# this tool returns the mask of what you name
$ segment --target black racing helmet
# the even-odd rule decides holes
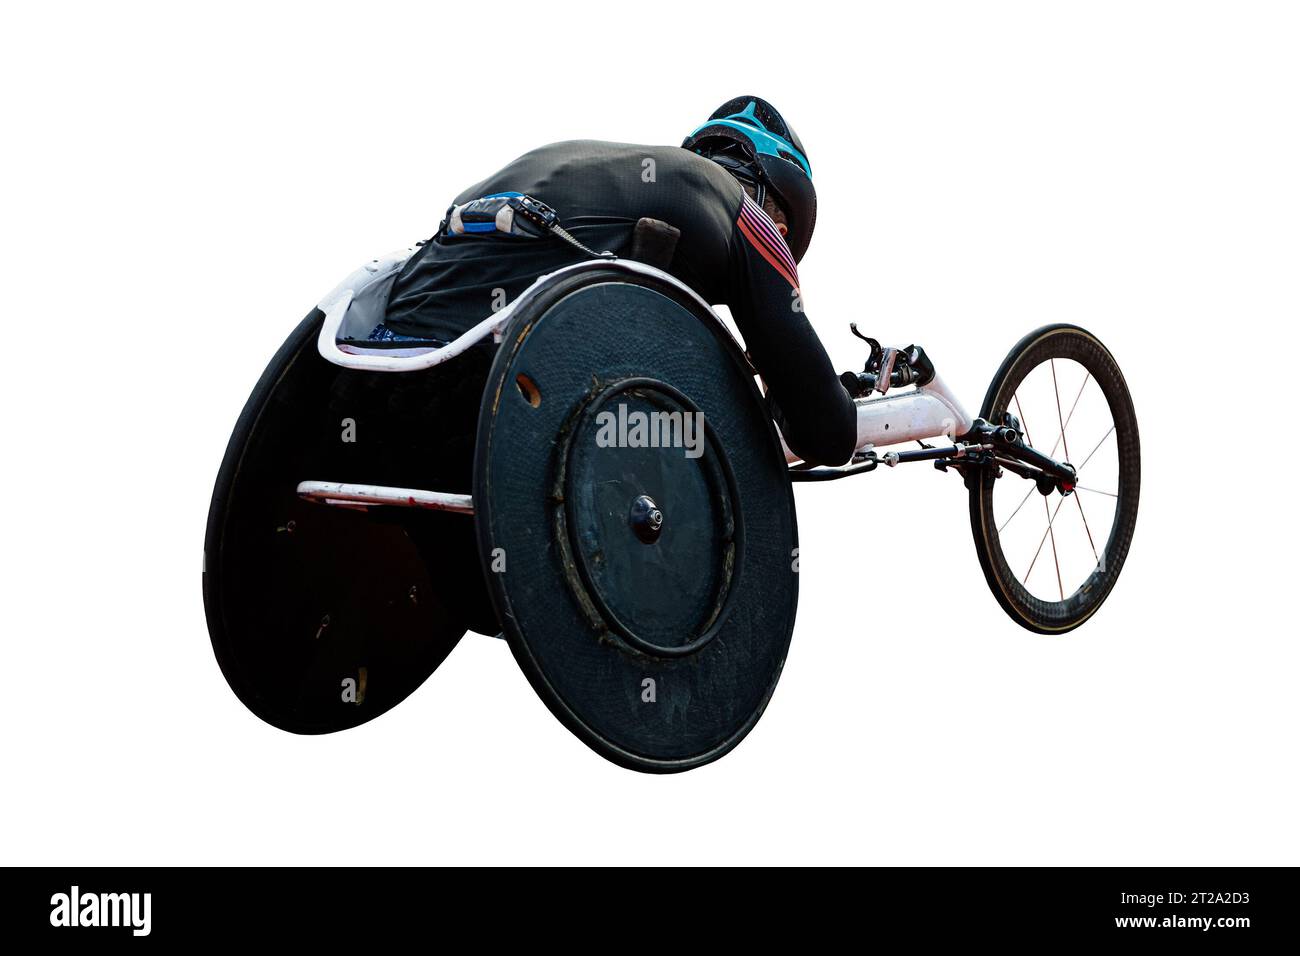
[[[799,138],[776,110],[765,100],[752,96],[741,96],[728,101],[711,115],[708,121],[690,134],[681,145],[723,166],[737,178],[754,186],[760,206],[767,192],[771,192],[788,217],[786,240],[796,261],[801,260],[810,242],[816,220],[816,195],[812,180],[811,168]]]

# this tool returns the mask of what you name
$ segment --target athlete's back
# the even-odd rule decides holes
[[[553,144],[530,151],[454,198],[457,205],[492,194],[514,190],[540,200],[556,209],[563,227],[593,250],[628,255],[636,222],[643,216],[664,221],[682,231],[669,270],[711,303],[729,301],[727,255],[743,192],[736,180],[711,161],[681,148],[580,140]],[[578,248],[552,237],[524,239],[501,236],[437,236],[423,246],[395,281],[386,323],[395,333],[450,339],[512,299],[543,273],[587,257]]]

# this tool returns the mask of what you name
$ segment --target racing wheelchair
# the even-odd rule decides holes
[[[1132,402],[1118,365],[1097,338],[1073,325],[1044,326],[1016,343],[993,378],[976,418],[968,415],[920,347],[888,348],[854,330],[871,348],[864,370],[843,377],[858,409],[858,452],[841,467],[809,466],[787,450],[744,353],[720,318],[691,289],[655,265],[629,258],[588,260],[540,277],[523,295],[452,341],[367,342],[411,248],[367,263],[320,301],[272,358],[237,422],[215,484],[206,532],[203,589],[209,633],[221,669],[238,698],[261,719],[293,733],[329,733],[364,723],[399,703],[430,675],[467,631],[504,637],[532,686],[559,720],[601,756],[638,771],[673,772],[700,766],[727,753],[754,727],[775,689],[793,633],[798,594],[797,529],[792,483],[836,480],[926,460],[964,482],[977,555],[994,598],[1017,623],[1041,634],[1060,634],[1081,625],[1105,602],[1123,566],[1134,530],[1140,483],[1139,437]]]

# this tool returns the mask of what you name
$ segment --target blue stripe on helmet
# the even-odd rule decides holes
[[[779,152],[784,152],[795,158],[807,176],[812,178],[810,165],[806,157],[788,140],[767,130],[755,114],[756,104],[751,101],[746,109],[730,116],[708,121],[697,128],[689,135],[694,136],[710,126],[724,126],[742,134],[753,144],[758,154],[779,157]]]

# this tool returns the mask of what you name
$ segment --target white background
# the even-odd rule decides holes
[[[173,4],[10,6],[0,38],[3,124],[4,459],[1,855],[9,863],[756,863],[1297,864],[1294,387],[1300,283],[1297,19],[1285,4],[728,4],[421,4],[220,4],[207,13]],[[200,594],[201,549],[210,489],[238,410],[274,349],[317,298],[364,259],[431,234],[454,193],[531,147],[572,136],[673,144],[720,103],[742,91],[771,98],[808,145],[822,201],[816,240],[801,269],[807,309],[840,369],[862,362],[850,319],[886,341],[925,343],[958,394],[975,407],[1004,353],[1024,332],[1050,321],[1080,322],[1109,345],[1128,375],[1142,428],[1144,492],[1131,556],[1112,598],[1089,624],[1065,638],[1036,637],[1013,624],[990,597],[976,562],[960,483],[923,465],[798,491],[803,573],[799,620],[785,674],[764,720],[731,756],[683,776],[645,777],[603,762],[549,716],[500,642],[470,636],[412,699],[370,725],[328,738],[293,737],[259,722],[230,693],[209,650]]]

